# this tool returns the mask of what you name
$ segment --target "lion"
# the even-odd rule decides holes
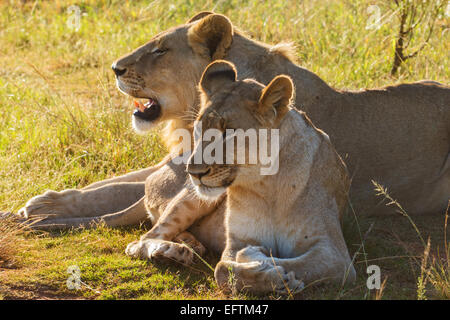
[[[235,27],[226,16],[210,12],[201,12],[185,24],[160,33],[144,45],[113,63],[118,89],[124,93],[148,101],[143,108],[135,111],[132,117],[134,129],[145,132],[164,122],[163,141],[172,149],[179,140],[173,133],[180,128],[191,130],[200,103],[197,85],[206,66],[213,61],[223,59],[232,62],[239,71],[238,78],[250,78],[267,85],[277,74],[285,74],[292,78],[295,88],[294,105],[304,111],[317,127],[327,132],[335,148],[345,161],[352,178],[350,197],[356,212],[363,214],[383,214],[390,209],[380,204],[373,191],[371,180],[375,180],[389,188],[393,196],[402,203],[409,213],[426,214],[445,210],[450,190],[450,158],[449,154],[450,136],[450,91],[448,86],[429,81],[355,92],[334,89],[314,73],[299,66],[294,61],[291,47],[284,44],[272,46],[251,39]],[[146,220],[149,213],[151,221],[158,221],[172,200],[182,194],[192,194],[187,188],[187,178],[184,167],[173,164],[173,155],[169,155],[155,166],[95,183],[79,190],[49,191],[28,201],[19,213],[22,217],[49,216],[39,225],[54,228],[77,226],[89,226],[94,221],[102,221],[111,226],[132,225]],[[224,238],[217,241],[216,214],[207,213],[200,221],[184,221],[200,238],[214,243],[213,247],[220,248]],[[153,193],[151,202],[145,199],[146,190]],[[154,203],[150,211],[146,203]],[[224,210],[224,204],[216,210]]]
[[[233,275],[232,287],[239,291],[243,289],[255,294],[280,293],[294,292],[306,284],[323,280],[345,282],[354,282],[356,274],[343,237],[340,223],[347,202],[350,180],[345,165],[334,149],[327,135],[312,124],[304,113],[289,107],[293,92],[293,83],[289,77],[282,75],[276,77],[266,86],[251,79],[238,80],[234,66],[228,62],[218,60],[207,67],[200,83],[202,102],[195,128],[202,124],[200,131],[205,132],[212,129],[224,134],[228,130],[257,131],[261,129],[276,129],[279,133],[279,168],[268,174],[261,174],[262,162],[258,161],[252,164],[247,161],[240,164],[225,162],[225,154],[236,154],[236,148],[244,146],[234,143],[224,154],[222,161],[210,163],[195,160],[212,142],[198,139],[187,166],[190,178],[200,197],[214,200],[226,190],[227,204],[225,217],[226,245],[215,271],[215,277],[220,288],[230,285],[229,276]],[[244,142],[247,160],[252,150]],[[216,145],[225,147],[225,138]]]

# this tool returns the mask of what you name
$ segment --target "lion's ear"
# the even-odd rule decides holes
[[[264,117],[268,117],[277,121],[281,120],[284,116],[288,110],[288,107],[293,96],[293,92],[294,88],[291,78],[285,75],[279,75],[272,80],[263,90],[258,104],[258,110]]]
[[[225,16],[218,14],[209,14],[200,19],[198,22],[191,26],[188,32],[188,40],[189,44],[194,51],[201,55],[209,58],[213,60],[222,59],[224,58],[232,42],[233,34],[233,27],[230,20]]]
[[[213,12],[207,11],[201,11],[192,17],[187,21],[187,25],[188,24],[201,19],[209,15],[214,14]]]
[[[204,72],[200,81],[200,88],[205,94],[209,96],[219,88],[223,87],[226,83],[235,82],[237,77],[237,73],[234,65],[227,61],[221,60],[217,60],[207,66]]]

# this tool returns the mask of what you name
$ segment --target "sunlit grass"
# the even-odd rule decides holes
[[[166,153],[160,142],[157,131],[147,136],[138,136],[130,129],[131,100],[117,92],[110,66],[115,59],[147,41],[157,33],[185,21],[200,10],[212,10],[225,14],[238,26],[256,39],[270,43],[295,42],[299,64],[313,71],[336,88],[360,89],[407,81],[430,79],[449,83],[449,46],[448,17],[441,17],[428,46],[415,58],[407,61],[395,79],[390,76],[396,20],[388,18],[391,14],[384,1],[269,1],[137,1],[93,1],[0,1],[0,178],[0,211],[16,211],[31,197],[50,189],[77,188],[108,177],[121,174],[157,163]],[[98,230],[23,236],[27,247],[15,254],[20,262],[17,269],[0,270],[0,298],[49,296],[111,299],[118,298],[223,298],[214,283],[212,272],[202,263],[195,267],[201,271],[175,266],[156,265],[126,257],[123,253],[127,243],[138,238],[143,229],[110,230],[102,227]],[[365,239],[364,252],[359,249],[362,241],[351,213],[344,230],[351,255],[356,254],[357,284],[350,288],[314,288],[302,295],[306,298],[375,298],[365,287],[366,263],[379,263],[388,277],[382,298],[416,298],[416,282],[421,269],[411,265],[409,256],[424,253],[413,249],[417,243],[421,245],[407,221],[400,216],[376,219],[360,218],[360,231],[363,236],[374,222],[374,227]],[[442,231],[432,225],[443,226],[440,217],[433,217],[428,220],[416,221],[425,239],[430,235],[434,244],[442,241]],[[83,281],[90,287],[74,292],[66,288],[67,268],[70,264],[81,267]],[[373,4],[379,5],[384,22],[379,29],[366,29],[369,14],[366,9]],[[80,30],[71,29],[67,22],[70,16],[67,10],[74,3],[81,9]],[[424,40],[418,33],[413,44],[418,45]],[[213,265],[218,257],[208,257],[207,261]],[[394,236],[391,228],[398,232]],[[35,292],[31,296],[24,292]]]

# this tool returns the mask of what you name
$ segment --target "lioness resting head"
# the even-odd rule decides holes
[[[355,272],[341,231],[340,218],[345,206],[350,183],[345,166],[333,148],[327,135],[313,126],[305,114],[289,107],[293,92],[292,80],[286,76],[276,76],[266,87],[252,79],[237,80],[235,68],[226,61],[217,61],[208,66],[201,79],[202,102],[200,114],[194,128],[195,132],[201,122],[203,131],[215,129],[225,133],[227,129],[279,129],[279,171],[273,175],[260,175],[261,163],[251,164],[208,164],[196,161],[197,155],[207,148],[210,143],[196,139],[195,148],[187,166],[187,170],[200,195],[210,197],[214,194],[220,194],[227,187],[227,208],[225,222],[227,242],[221,261],[216,267],[215,276],[219,286],[228,286],[230,271],[234,277],[234,287],[239,290],[244,289],[257,294],[300,290],[302,284],[320,280],[355,281]],[[225,150],[235,155],[236,144],[233,150]],[[244,145],[249,156],[248,144]]]

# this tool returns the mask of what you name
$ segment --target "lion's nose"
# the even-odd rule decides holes
[[[124,74],[127,70],[126,68],[122,68],[118,66],[117,67],[117,63],[113,63],[111,67],[114,72],[116,76],[120,76]]]

